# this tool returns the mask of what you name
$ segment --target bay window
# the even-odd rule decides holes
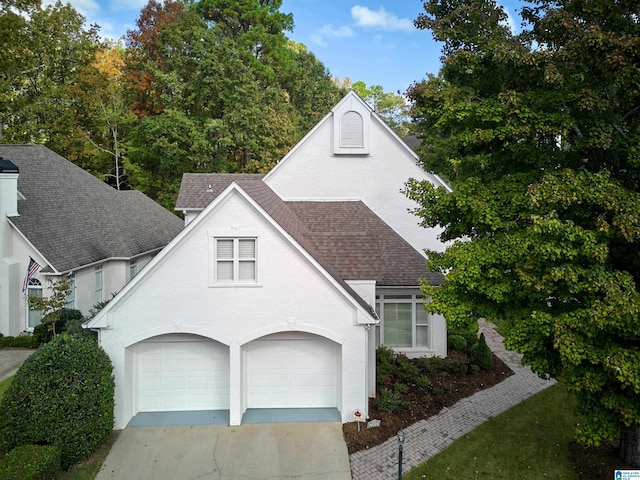
[[[399,349],[430,349],[430,315],[424,308],[423,302],[424,296],[420,293],[410,293],[382,292],[376,296],[376,310],[381,322],[376,336],[377,344]]]

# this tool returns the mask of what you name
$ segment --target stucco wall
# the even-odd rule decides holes
[[[265,182],[285,200],[328,200],[357,199],[361,200],[421,253],[426,248],[442,252],[446,246],[436,238],[441,230],[420,228],[418,218],[407,212],[418,206],[401,192],[410,178],[438,183],[418,165],[414,157],[379,122],[371,121],[370,154],[365,156],[349,155],[333,155],[331,151],[332,139],[332,117],[318,125],[317,129],[302,142],[273,170],[265,178]]]

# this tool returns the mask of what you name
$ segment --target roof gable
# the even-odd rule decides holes
[[[395,286],[419,285],[422,278],[437,286],[444,280],[441,274],[426,271],[425,258],[363,203],[359,201],[284,201],[268,186],[262,181],[261,175],[199,174],[185,174],[182,181],[188,183],[187,188],[198,191],[192,198],[199,200],[192,205],[202,208],[219,196],[222,190],[233,182],[237,183],[287,232],[306,250],[337,278],[341,280],[375,280],[378,285]],[[212,190],[204,195],[205,190]]]
[[[150,263],[147,267],[130,282],[124,288],[99,314],[86,324],[86,328],[102,328],[107,326],[109,312],[128,297],[136,289],[138,285],[155,272],[160,264],[184,243],[203,223],[210,222],[217,208],[233,195],[237,195],[245,200],[258,214],[287,240],[291,246],[304,256],[320,275],[330,282],[337,291],[341,292],[345,299],[350,302],[374,322],[375,315],[372,307],[365,302],[351,287],[332,270],[331,266],[325,264],[305,248],[314,248],[304,235],[309,231],[290,210],[286,204],[267,186],[260,179],[249,178],[235,180],[223,191],[212,200],[207,207],[172,240]]]

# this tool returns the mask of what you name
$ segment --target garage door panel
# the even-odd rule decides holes
[[[136,348],[137,364],[137,379],[138,411],[157,411],[219,409],[229,409],[229,364],[228,347],[210,340],[199,340],[197,341],[153,341],[140,343]]]
[[[247,399],[249,408],[304,408],[335,407],[337,403],[337,385],[339,361],[339,347],[334,343],[324,339],[311,338],[307,339],[257,340],[248,345],[248,384]]]

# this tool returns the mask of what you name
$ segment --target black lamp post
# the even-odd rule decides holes
[[[402,480],[402,465],[403,449],[405,436],[402,427],[398,433],[397,432],[398,442],[398,480]]]

